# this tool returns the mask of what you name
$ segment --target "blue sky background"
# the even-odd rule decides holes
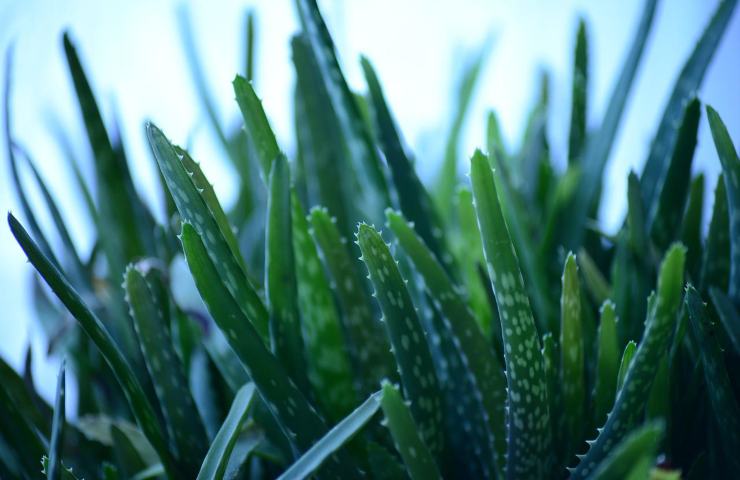
[[[492,36],[493,48],[485,66],[464,137],[462,159],[484,143],[484,118],[489,108],[497,109],[508,146],[517,146],[526,116],[533,102],[537,71],[544,66],[551,72],[551,116],[548,130],[557,165],[564,166],[569,116],[572,49],[579,15],[588,20],[590,59],[589,125],[597,126],[640,14],[642,0],[575,1],[447,0],[320,0],[352,88],[365,90],[358,60],[361,53],[373,60],[399,124],[415,154],[422,178],[431,179],[438,167],[451,111],[455,79],[466,58]],[[61,34],[66,27],[71,32],[107,121],[117,111],[140,193],[151,202],[159,202],[154,193],[155,170],[144,141],[143,120],[152,119],[178,144],[193,134],[193,152],[226,205],[235,197],[233,176],[208,129],[186,65],[176,15],[183,2],[167,1],[0,0],[0,50],[16,44],[12,127],[17,140],[31,151],[59,203],[83,254],[91,248],[90,225],[74,214],[81,201],[74,193],[73,181],[48,126],[52,117],[70,133],[81,161],[89,160],[89,152],[61,49]],[[244,11],[252,6],[258,15],[256,86],[284,151],[293,151],[291,100],[293,74],[288,40],[297,29],[292,0],[227,1],[186,3],[197,36],[198,48],[224,125],[237,125],[238,112],[231,88],[232,77],[242,70]],[[621,222],[625,210],[626,174],[632,168],[640,170],[672,84],[718,2],[699,0],[665,0],[659,4],[654,26],[612,154],[605,182],[606,198],[600,216],[606,230],[614,230]],[[52,394],[58,359],[46,359],[30,307],[31,268],[4,224],[0,229],[0,354],[18,368],[28,341],[33,342],[38,386],[47,397]],[[740,15],[736,12],[705,78],[699,98],[718,109],[736,143],[740,137]],[[707,173],[706,193],[712,194],[719,166],[706,122],[703,118],[694,168]],[[0,155],[0,211],[18,211],[4,149]]]

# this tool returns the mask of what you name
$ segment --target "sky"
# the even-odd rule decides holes
[[[81,253],[86,254],[92,246],[90,224],[75,214],[81,204],[51,128],[60,124],[73,140],[73,147],[83,163],[90,155],[61,48],[62,31],[71,33],[107,122],[118,116],[140,195],[156,203],[154,166],[143,135],[144,120],[154,120],[176,144],[192,139],[192,150],[225,205],[234,200],[235,180],[207,126],[181,46],[177,12],[187,11],[196,35],[197,46],[222,125],[237,126],[240,119],[230,84],[235,74],[243,71],[245,10],[252,8],[257,16],[257,57],[255,85],[284,151],[293,151],[291,99],[294,78],[288,42],[298,27],[291,0],[189,2],[171,1],[0,0],[0,51],[14,45],[12,128],[15,138],[30,151],[60,205]],[[570,108],[572,50],[578,18],[584,18],[588,25],[590,78],[588,126],[597,127],[639,18],[643,1],[511,0],[327,0],[319,2],[337,45],[344,72],[354,90],[365,91],[359,60],[361,53],[372,59],[400,128],[415,155],[422,179],[430,180],[436,172],[443,152],[442,142],[449,125],[456,79],[467,58],[490,39],[492,44],[473,103],[461,150],[463,160],[484,143],[485,116],[492,107],[499,115],[508,147],[517,147],[526,116],[534,101],[537,73],[544,67],[551,75],[550,143],[559,169],[564,166]],[[656,18],[605,176],[605,201],[599,216],[605,229],[612,232],[621,224],[626,206],[626,175],[631,168],[640,171],[672,85],[718,2],[711,0],[659,1]],[[29,340],[33,346],[37,384],[48,399],[53,393],[58,358],[48,359],[30,307],[31,268],[5,225],[0,230],[0,355],[18,369]],[[740,139],[740,14],[736,11],[699,92],[700,99],[719,110],[733,139]],[[706,173],[705,193],[712,194],[719,167],[706,120],[702,118],[694,168]],[[4,146],[0,155],[0,210],[19,213]],[[460,173],[467,172],[467,162],[461,162]]]

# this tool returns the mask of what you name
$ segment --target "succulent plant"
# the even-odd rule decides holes
[[[34,268],[34,305],[53,354],[64,355],[53,407],[40,398],[29,379],[0,362],[0,478],[68,478],[410,478],[420,480],[435,478],[740,478],[740,160],[717,110],[704,107],[722,167],[707,235],[703,235],[704,176],[690,174],[702,108],[696,93],[737,2],[722,0],[675,83],[641,173],[629,173],[626,220],[614,236],[603,233],[593,220],[601,203],[602,178],[653,21],[657,0],[648,0],[601,122],[587,122],[588,50],[585,23],[580,24],[576,36],[567,167],[556,169],[548,141],[546,82],[518,150],[504,146],[495,112],[488,115],[487,144],[471,156],[469,181],[457,176],[459,136],[483,57],[466,67],[440,175],[430,188],[421,181],[369,59],[360,60],[369,92],[357,95],[345,81],[331,36],[314,0],[296,0],[301,28],[291,42],[296,78],[294,101],[296,152],[282,152],[252,84],[254,20],[247,20],[248,69],[232,83],[245,128],[226,132],[212,114],[209,120],[241,183],[236,203],[224,210],[198,162],[150,122],[145,130],[160,176],[165,211],[159,216],[137,193],[137,180],[115,129],[105,125],[75,47],[66,33],[63,46],[94,161],[94,189],[80,174],[72,154],[69,160],[85,202],[83,212],[61,212],[26,150],[14,140],[10,126],[10,72],[5,87],[5,140],[24,225],[9,213],[9,227]],[[83,257],[62,218],[70,214],[87,215],[96,229],[94,249]],[[54,232],[42,226],[18,171],[29,168]],[[77,379],[80,397],[76,419],[65,414],[65,370]],[[200,77],[191,37],[185,39],[196,78]],[[199,82],[206,112],[213,112],[208,93]]]

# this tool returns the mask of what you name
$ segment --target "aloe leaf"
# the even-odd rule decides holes
[[[480,267],[484,262],[480,235],[473,203],[472,192],[467,188],[460,188],[457,195],[458,207],[458,222],[460,230],[460,237],[456,247],[456,255],[460,262],[469,296],[469,302],[474,314],[475,319],[483,333],[487,337],[493,337],[494,346],[500,354],[503,350],[500,333],[500,324],[494,302],[493,308],[488,298],[487,289],[489,282],[487,278],[483,279],[480,274]]]
[[[490,343],[483,335],[460,293],[459,288],[454,285],[440,263],[402,215],[391,210],[387,210],[386,215],[389,227],[393,232],[401,246],[423,278],[424,285],[432,299],[442,312],[452,339],[460,353],[466,373],[473,387],[473,391],[467,394],[475,398],[474,407],[479,411],[475,416],[485,421],[489,454],[495,459],[497,471],[502,473],[504,469],[506,448],[505,427],[506,381],[502,369]]]
[[[436,215],[431,198],[416,174],[412,163],[405,149],[398,129],[387,104],[380,83],[372,66],[367,58],[361,57],[361,63],[366,81],[368,85],[376,127],[378,131],[379,140],[389,167],[398,197],[401,211],[414,224],[414,228],[424,240],[439,261],[450,271],[451,257],[445,251],[446,244],[440,222]]]
[[[660,251],[666,248],[670,243],[678,237],[681,217],[683,213],[689,191],[691,166],[696,144],[700,113],[700,104],[697,98],[690,100],[683,112],[681,122],[672,154],[663,180],[657,191],[654,204],[649,204],[648,227],[651,238]]]
[[[0,388],[0,407],[4,413],[3,420],[0,424],[0,436],[6,441],[11,441],[10,447],[15,454],[15,458],[22,469],[28,472],[36,472],[38,468],[38,460],[49,450],[46,440],[25,415],[21,408],[4,388]]]
[[[184,168],[190,177],[193,184],[200,194],[217,225],[233,256],[246,272],[246,268],[244,260],[239,249],[237,240],[233,229],[216,195],[212,185],[205,176],[199,164],[193,160],[187,151],[178,147],[174,147]]]
[[[698,293],[692,286],[688,286],[686,292],[686,302],[693,334],[699,349],[707,386],[706,391],[709,397],[711,408],[720,437],[719,448],[724,451],[724,460],[730,476],[734,477],[740,475],[740,458],[737,454],[740,449],[740,407],[735,396],[724,362],[724,356],[720,348],[715,335],[708,329],[709,320],[706,313],[705,305]]]
[[[728,197],[726,193],[726,184],[723,174],[720,174],[714,192],[714,202],[711,218],[703,252],[700,279],[702,291],[706,291],[710,286],[714,286],[722,290],[726,290],[729,284],[730,268],[730,224],[728,204]]]
[[[594,425],[601,425],[606,421],[607,414],[613,405],[617,388],[617,382],[619,371],[619,361],[618,343],[616,327],[617,319],[614,303],[607,299],[600,308],[600,321],[598,329],[597,340],[596,376],[595,380],[593,395]]]
[[[255,396],[255,384],[249,383],[239,389],[233,401],[230,409],[221,427],[215,437],[204,459],[197,477],[198,480],[219,480],[223,478],[231,454],[249,412]]]
[[[710,288],[710,295],[720,321],[736,353],[740,355],[740,315],[728,296],[720,290],[716,288]]]
[[[63,360],[58,375],[52,429],[49,449],[48,464],[46,471],[48,480],[57,480],[61,478],[63,469],[62,460],[62,447],[64,444],[65,422],[65,400],[66,396],[65,377],[65,360]]]
[[[256,43],[255,36],[255,12],[251,9],[246,12],[245,23],[245,28],[244,32],[245,36],[245,55],[244,74],[246,79],[250,82],[254,80],[255,48]]]
[[[665,108],[641,176],[641,189],[643,199],[647,205],[651,205],[659,193],[659,189],[669,167],[670,155],[674,149],[678,139],[679,132],[675,127],[682,115],[685,108],[694,92],[698,90],[703,80],[705,73],[730,20],[738,0],[722,0],[716,9],[712,17],[695,46],[692,53],[684,65]]]
[[[548,427],[551,433],[553,448],[545,454],[545,471],[555,472],[555,465],[561,463],[558,458],[562,456],[562,447],[565,433],[561,425],[562,397],[561,379],[556,341],[552,333],[547,332],[542,338],[542,347],[543,367],[547,389],[548,403],[550,414],[550,421]]]
[[[595,303],[602,304],[607,301],[611,291],[611,287],[596,263],[584,248],[580,248],[577,257],[579,267],[585,280],[585,287],[589,292]]]
[[[740,306],[740,159],[724,124],[717,112],[711,107],[707,105],[707,114],[713,138],[722,166],[727,196],[727,200],[730,222],[730,273],[728,289],[728,295],[736,307]]]
[[[72,468],[68,468],[62,465],[61,466],[58,477],[62,480],[78,480],[78,478],[75,474]],[[50,465],[49,464],[50,461],[45,455],[41,460],[42,473],[48,473]],[[38,462],[33,470],[33,471],[37,471],[38,466]]]
[[[293,245],[298,293],[298,303],[306,346],[309,376],[313,389],[329,418],[338,420],[351,411],[356,402],[350,360],[346,349],[339,317],[328,281],[323,269],[316,246],[309,232],[309,225],[302,207],[294,191],[291,196]]]
[[[291,433],[289,437],[292,447],[298,452],[305,451],[326,432],[325,423],[309,403],[302,392],[297,388],[275,356],[268,350],[255,328],[247,319],[228,290],[223,284],[218,271],[210,257],[202,239],[191,224],[183,223],[181,238],[187,262],[199,291],[211,315],[219,327],[224,333],[230,345],[246,369],[271,413],[277,417],[285,430]],[[325,466],[328,472],[342,472],[350,475],[354,470],[341,455]]]
[[[414,420],[412,413],[407,406],[397,388],[387,382],[383,383],[381,405],[385,418],[386,426],[390,431],[397,449],[405,463],[409,475],[412,480],[430,480],[442,478],[430,450],[425,443],[420,434],[423,431]]]
[[[628,53],[619,71],[620,73],[609,98],[607,109],[600,126],[585,145],[580,163],[583,168],[582,178],[567,210],[569,214],[563,217],[563,225],[559,230],[561,243],[567,248],[575,249],[580,246],[584,233],[583,227],[597,193],[600,189],[603,174],[629,95],[644,49],[649,34],[652,27],[657,0],[645,0],[643,10]]]
[[[297,291],[292,234],[290,195],[290,170],[285,156],[279,155],[273,161],[269,176],[269,186],[267,212],[265,266],[265,279],[267,303],[270,313],[270,333],[272,349],[298,387],[307,393],[309,384],[305,369],[305,349],[297,307]]]
[[[280,475],[279,480],[295,480],[307,478],[331,455],[343,446],[366,425],[380,408],[382,396],[382,391],[373,394],[353,411],[338,423],[323,437],[318,441],[286,470]]]
[[[395,359],[390,352],[390,345],[381,323],[374,318],[369,296],[348,252],[346,241],[341,235],[334,220],[324,208],[312,208],[309,217],[313,237],[320,250],[324,262],[333,280],[333,284],[343,315],[342,321],[350,348],[350,354],[363,386],[362,391],[369,394],[379,385],[382,379],[387,378],[392,380],[397,378]]]
[[[665,429],[663,422],[659,421],[653,421],[634,430],[627,435],[597,467],[591,478],[595,480],[617,480],[626,478],[638,462],[646,458],[653,464]]]
[[[626,372],[623,386],[619,389],[615,403],[607,420],[599,434],[572,474],[573,479],[585,478],[592,474],[594,469],[625,436],[637,421],[645,406],[648,394],[658,368],[659,360],[669,346],[669,341],[676,319],[676,315],[681,299],[681,289],[683,281],[685,258],[685,247],[675,243],[667,252],[659,270],[657,292],[654,302],[649,302],[647,319],[643,337]]]
[[[331,103],[324,88],[321,73],[311,50],[311,46],[304,35],[294,36],[291,43],[293,62],[295,67],[296,77],[295,109],[296,139],[301,159],[305,167],[308,205],[324,205],[335,215],[341,232],[345,235],[350,235],[354,227],[352,223],[358,217],[354,203],[355,199],[356,184],[360,180],[351,169],[343,169],[343,182],[336,182],[332,175],[336,168],[344,161],[345,149],[336,114],[325,106]]]
[[[565,438],[568,443],[565,448],[565,457],[567,463],[578,448],[580,439],[583,435],[585,403],[586,398],[585,387],[584,335],[581,314],[581,305],[580,300],[581,294],[575,255],[569,253],[566,259],[562,279],[560,348],[561,384],[563,405],[562,420],[565,430]]]
[[[82,328],[94,343],[112,370],[122,388],[130,407],[142,430],[158,454],[169,475],[177,476],[178,470],[167,447],[166,440],[152,407],[125,357],[99,319],[87,308],[78,294],[63,275],[43,254],[19,222],[9,213],[8,220],[12,233],[36,269],[78,322]]]
[[[629,341],[625,346],[620,362],[619,368],[617,376],[617,380],[616,391],[618,392],[622,389],[627,372],[630,366],[637,348],[637,343],[634,341]],[[613,405],[613,398],[611,404]]]
[[[644,416],[648,419],[664,419],[668,417],[669,411],[670,396],[671,386],[668,359],[669,350],[665,353],[660,358],[654,380],[649,393]]]
[[[580,18],[577,32],[573,64],[572,90],[571,101],[571,112],[569,138],[568,158],[570,163],[578,163],[586,140],[588,89],[588,39],[585,20]]]
[[[419,426],[421,435],[431,452],[439,453],[445,450],[442,423],[441,394],[425,334],[405,282],[389,249],[379,233],[372,227],[365,224],[360,224],[357,235],[357,241],[362,253],[362,259],[368,269],[370,279],[375,289],[375,295],[383,313],[383,319],[396,361],[405,394],[411,404],[410,408]]]
[[[89,83],[84,72],[75,48],[66,32],[63,38],[64,49],[69,69],[77,95],[79,105],[95,160],[99,216],[101,223],[99,230],[109,263],[110,278],[117,283],[121,277],[127,261],[145,254],[148,247],[145,239],[154,223],[148,211],[136,193],[126,160],[114,147],[107,131]]]
[[[390,203],[389,194],[382,163],[372,139],[372,135],[367,124],[362,117],[359,107],[345,79],[336,57],[334,44],[319,10],[316,0],[296,0],[297,9],[302,27],[302,31],[317,66],[321,82],[319,87],[329,99],[329,105],[336,115],[337,126],[347,150],[350,165],[359,181],[355,195],[355,204],[360,206],[366,218],[379,221],[382,217],[382,211]]]
[[[179,463],[192,475],[198,470],[201,460],[207,449],[205,441],[206,433],[190,392],[184,368],[175,351],[167,324],[169,320],[168,297],[157,293],[156,282],[160,282],[155,271],[148,271],[145,263],[140,262],[136,265],[130,265],[125,272],[124,285],[131,315],[146,365],[155,388],[155,393],[160,403],[168,433],[175,446]],[[159,289],[165,288],[159,283]]]
[[[370,466],[370,471],[376,480],[407,480],[408,476],[405,465],[403,465],[398,457],[390,453],[388,449],[376,442],[368,441],[367,444],[368,459]]]
[[[280,150],[260,100],[255,93],[250,81],[238,75],[233,80],[233,86],[237,102],[242,113],[248,134],[252,141],[259,161],[263,177],[266,183],[270,173],[273,160],[280,154]]]
[[[234,256],[217,222],[206,201],[193,181],[175,148],[155,125],[149,123],[147,127],[148,138],[159,166],[183,220],[191,223],[197,231],[207,242],[209,256],[213,255],[212,260],[219,272],[220,277],[234,299],[238,299],[238,304],[244,314],[255,326],[264,340],[268,339],[268,316],[266,308],[248,280],[245,273]]]
[[[704,198],[704,174],[699,174],[692,181],[689,193],[689,199],[682,220],[680,237],[682,242],[687,248],[687,271],[694,282],[700,282],[700,272],[702,256],[702,233]]]
[[[497,300],[503,335],[508,391],[508,443],[506,472],[509,477],[539,477],[544,475],[542,460],[550,449],[549,408],[542,356],[537,332],[518,261],[498,199],[493,173],[485,156],[477,151],[471,161],[471,182],[488,271]]]

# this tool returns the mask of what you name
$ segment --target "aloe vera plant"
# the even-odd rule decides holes
[[[95,185],[87,184],[63,128],[57,128],[95,232],[95,246],[88,256],[74,243],[61,210],[29,152],[14,136],[10,106],[12,51],[7,54],[4,105],[6,153],[23,220],[8,214],[9,227],[34,270],[34,305],[51,354],[64,356],[53,406],[37,394],[29,367],[20,374],[0,360],[0,478],[192,478],[215,479],[387,478],[392,479],[737,478],[740,414],[740,169],[734,133],[721,120],[728,105],[703,106],[699,86],[736,7],[736,0],[722,0],[680,73],[661,118],[642,173],[629,174],[625,221],[613,235],[600,232],[593,223],[601,201],[601,179],[653,25],[658,1],[647,0],[602,119],[590,119],[589,28],[581,19],[575,37],[567,152],[552,152],[547,124],[550,97],[547,74],[543,74],[523,139],[515,150],[503,143],[497,112],[487,114],[485,149],[472,154],[469,179],[458,178],[459,143],[466,117],[491,45],[485,44],[464,69],[438,176],[431,186],[422,181],[383,90],[382,73],[361,57],[368,94],[353,91],[345,78],[331,36],[315,0],[295,0],[301,29],[290,42],[295,70],[295,151],[281,147],[254,83],[256,24],[253,12],[246,14],[246,67],[231,84],[244,128],[232,131],[219,124],[186,10],[180,17],[188,65],[213,134],[238,175],[236,203],[223,206],[198,162],[150,122],[144,129],[161,181],[165,221],[137,194],[138,178],[115,131],[102,117],[81,55],[66,32],[62,43],[92,156]],[[706,116],[721,167],[707,232],[703,234],[705,176],[691,174],[698,129]],[[78,417],[68,416],[66,387],[71,376],[79,388]],[[22,174],[27,171],[41,195],[39,206]],[[553,158],[568,158],[563,170]]]

